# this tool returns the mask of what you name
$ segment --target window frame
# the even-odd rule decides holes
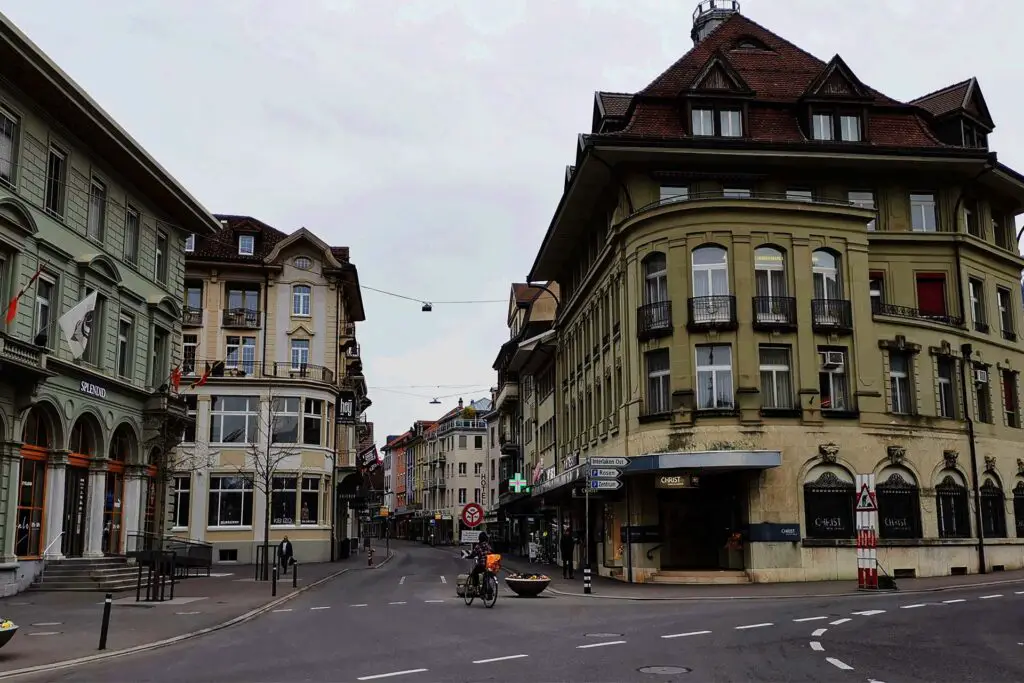
[[[196,236],[195,233],[191,233],[187,235],[184,241],[183,251],[186,253],[194,253],[195,249]]]
[[[971,308],[972,322],[975,330],[980,332],[987,333],[990,328],[987,318],[987,304],[985,294],[985,285],[984,280],[976,277],[968,277],[968,297]]]
[[[933,233],[939,232],[940,222],[938,198],[936,192],[911,192],[908,198],[911,217],[911,232]],[[932,223],[930,230],[928,222],[930,216]],[[925,211],[930,204],[931,212]],[[918,224],[918,217],[922,222]]]
[[[819,360],[818,367],[819,389],[819,407],[822,413],[847,413],[853,410],[851,400],[848,368],[849,362],[849,353],[847,348],[823,347],[818,347]],[[821,356],[825,352],[841,353],[843,357],[842,367],[828,368],[820,362]],[[825,407],[821,388],[825,383],[825,375],[829,376],[827,382],[829,390],[828,395],[829,406]],[[843,376],[841,392],[836,391],[837,385],[836,376]],[[835,407],[835,400],[837,393],[842,395],[842,407]]]
[[[9,136],[11,148],[9,159],[0,159],[0,184],[13,189],[17,189],[19,173],[19,159],[21,147],[22,117],[16,114],[5,106],[0,105],[0,136],[5,130],[9,131]],[[4,175],[6,165],[7,175]]]
[[[227,335],[225,338],[225,356],[224,365],[225,369],[241,369],[248,374],[254,373],[256,360],[256,349],[257,337],[254,335]],[[246,359],[246,352],[251,348],[251,359]],[[235,348],[235,358],[232,359],[231,348]],[[232,341],[237,339],[237,343]]]
[[[155,245],[154,274],[156,281],[162,284],[167,284],[169,273],[169,238],[167,233],[161,230],[157,234]]]
[[[302,370],[310,365],[309,361],[311,356],[311,340],[307,339],[290,339],[289,347],[291,366],[291,370],[297,372]]]
[[[55,329],[57,318],[54,313],[59,307],[60,294],[58,287],[58,279],[44,271],[40,273],[36,283],[35,293],[34,319],[33,324],[35,337],[45,331],[47,339],[46,348],[54,349],[56,341]],[[40,287],[45,284],[51,288],[50,298],[41,294]],[[43,309],[45,309],[46,322],[43,326],[40,321],[44,316]],[[56,309],[54,304],[58,304]]]
[[[292,317],[299,317],[308,318],[312,317],[312,293],[313,289],[311,285],[303,283],[292,285]],[[306,303],[304,313],[302,303]]]
[[[1013,298],[1012,290],[1006,287],[1001,286],[997,286],[996,290],[1001,332],[1003,339],[1010,341],[1016,341],[1016,333]]]
[[[135,320],[133,316],[122,312],[119,317],[118,324],[116,358],[116,371],[119,377],[129,379],[134,375],[132,369],[135,329]],[[127,333],[123,332],[126,324],[128,328]]]
[[[270,406],[270,425],[271,437],[270,442],[271,446],[283,444],[291,446],[301,444],[300,430],[303,422],[303,403],[300,396],[272,396]]]
[[[86,224],[86,237],[90,240],[101,244],[104,243],[108,200],[108,191],[106,183],[94,174],[90,180],[89,197]]]
[[[255,443],[260,434],[260,418],[261,404],[259,396],[255,395],[236,396],[232,395],[212,395],[210,409],[209,444],[248,444]],[[224,441],[224,419],[233,417],[245,419],[245,428],[241,435],[242,439],[234,441]],[[244,410],[227,410],[220,407],[217,402],[222,402],[226,399],[243,399],[247,402]]]
[[[671,412],[671,355],[669,349],[657,349],[644,353],[644,368],[647,380],[645,400],[646,400],[645,412],[650,415],[665,414]],[[658,362],[659,367],[652,369],[654,362]],[[662,358],[664,362],[664,367],[660,367]],[[656,394],[657,400],[652,399]]]
[[[247,234],[240,234],[238,237],[238,256],[254,256],[255,252],[255,235]]]
[[[52,141],[48,144],[43,205],[46,213],[63,221],[67,206],[67,182],[70,153],[62,146]],[[52,163],[55,158],[59,161],[59,178],[52,175]]]
[[[142,214],[138,209],[129,203],[125,205],[125,240],[123,253],[124,259],[128,264],[134,267],[138,267],[140,245],[142,233]]]
[[[669,295],[667,283],[667,255],[661,251],[654,251],[644,257],[642,264],[644,275],[644,304],[649,305],[663,303],[669,301]]]
[[[962,409],[958,397],[957,389],[958,375],[958,360],[951,356],[935,356],[938,401],[937,406],[938,417],[957,420]],[[949,370],[949,378],[943,376],[943,369]],[[949,406],[944,406],[947,402]],[[946,394],[948,389],[948,397]]]
[[[324,430],[323,428],[325,419],[324,416],[325,400],[321,399],[307,397],[302,399],[302,433],[301,437],[302,445],[309,446],[325,446]],[[315,433],[316,437],[316,441],[310,441],[310,433]],[[314,412],[310,409],[319,404],[319,410]]]
[[[174,509],[173,510],[173,519],[171,527],[171,531],[179,531],[188,529],[191,521],[191,498],[192,492],[191,487],[192,475],[184,474],[174,474],[171,491]],[[184,524],[180,524],[182,508],[185,511]],[[185,486],[181,486],[184,481]]]
[[[872,190],[867,190],[861,189],[859,190],[850,190],[847,194],[847,201],[853,206],[860,208],[869,209],[876,212],[876,217],[867,223],[866,227],[868,231],[877,231],[877,202],[876,193]]]
[[[690,107],[689,126],[690,135],[695,138],[724,138],[737,139],[746,137],[746,126],[744,108],[739,105],[717,104],[703,102]],[[713,133],[704,133],[706,121],[704,119],[704,115],[710,112]],[[731,135],[725,133],[726,129],[733,130],[733,123],[738,123],[740,133]],[[730,125],[726,126],[726,115],[736,115],[736,121],[729,120]],[[700,116],[700,127],[696,126]]]
[[[696,411],[725,411],[734,410],[736,406],[733,350],[731,344],[696,344],[695,350]],[[712,403],[708,405],[702,405],[701,396],[701,387],[703,380],[711,379],[711,393]],[[720,383],[725,383],[723,378],[719,376],[725,372],[728,376],[728,403],[721,401]],[[715,360],[716,350],[724,350],[728,351],[728,364],[723,364]],[[710,349],[711,357],[711,365],[701,365],[700,355],[703,349]]]
[[[239,475],[216,473],[209,476],[207,515],[207,529],[222,529],[249,530],[253,529],[254,505],[254,481],[251,474]],[[240,496],[239,524],[224,524],[224,519],[221,515],[221,501],[223,496],[235,494]],[[224,480],[240,482],[241,486],[236,488],[223,486]],[[210,524],[211,516],[215,511],[217,524]],[[216,494],[217,505],[212,504]]]
[[[810,122],[809,131],[811,140],[818,142],[849,143],[859,143],[864,141],[864,118],[862,113],[845,109],[813,108],[810,113]],[[856,121],[856,137],[851,137],[847,135],[846,121]],[[822,136],[827,132],[827,137]]]
[[[890,401],[890,413],[901,415],[915,415],[913,384],[913,354],[902,351],[889,351],[889,369],[888,373]],[[895,361],[902,363],[902,367],[897,367]]]
[[[781,345],[763,344],[758,346],[758,363],[762,397],[761,406],[762,410],[775,411],[784,411],[796,409],[792,369],[792,354],[791,347]],[[765,363],[764,351],[780,351],[785,354],[785,363],[781,365],[777,363]],[[779,374],[785,374],[788,391],[784,391],[785,387],[780,389]],[[770,386],[771,390],[767,392],[766,381],[766,372],[771,378]],[[785,394],[784,400],[780,403],[779,399],[781,394]],[[770,395],[770,402],[764,399]],[[785,401],[789,405],[781,405]]]

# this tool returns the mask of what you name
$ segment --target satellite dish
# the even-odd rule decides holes
[[[442,403],[436,398],[435,398],[430,401],[431,406],[432,405],[439,405]]]

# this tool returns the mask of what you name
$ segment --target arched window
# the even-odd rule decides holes
[[[809,472],[804,484],[804,506],[807,534],[807,538],[844,539],[855,537],[854,512],[856,492],[853,478],[846,470],[836,466],[817,466]]]
[[[717,246],[703,246],[694,250],[692,256],[693,297],[700,297],[724,296],[729,295],[728,267],[726,250]]]
[[[109,459],[117,462],[126,463],[130,460],[134,449],[134,435],[130,428],[126,425],[122,423],[115,431],[111,441],[108,455]]]
[[[947,469],[940,473],[940,483],[935,487],[937,519],[940,538],[967,538],[971,536],[969,525],[968,492],[962,476],[959,472]]]
[[[648,255],[643,261],[643,268],[645,280],[644,303],[650,304],[668,301],[667,280],[667,265],[665,253],[655,252]]]
[[[785,257],[782,251],[774,247],[764,246],[756,249],[754,257],[755,269],[755,278],[756,296],[761,297],[786,297],[788,291],[786,278]]]
[[[812,254],[812,276],[815,299],[830,300],[842,299],[842,282],[840,262],[839,256],[830,250],[818,249]]]
[[[1007,531],[1004,496],[1002,489],[993,476],[987,476],[980,488],[981,510],[981,518],[983,531],[985,538],[1007,538]]]
[[[882,472],[876,485],[876,493],[879,511],[879,534],[881,538],[912,539],[922,538],[919,490],[916,480],[910,472],[902,468],[888,468]]]
[[[1017,538],[1024,538],[1024,481],[1019,481],[1013,490],[1013,505],[1016,533]]]
[[[75,422],[71,432],[68,448],[73,453],[74,453],[94,458],[98,450],[99,434],[89,417],[82,415]]]
[[[24,444],[48,448],[53,448],[53,434],[50,422],[42,407],[35,405],[29,409],[24,421],[22,440]]]

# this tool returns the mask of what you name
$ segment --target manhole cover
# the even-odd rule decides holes
[[[605,638],[612,637],[620,637],[623,635],[620,633],[613,633],[601,632],[599,633],[585,633],[585,637]]]
[[[637,669],[640,673],[661,675],[684,674],[692,672],[690,668],[674,666],[648,666]]]

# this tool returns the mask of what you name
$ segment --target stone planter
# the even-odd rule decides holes
[[[6,645],[14,636],[18,629],[17,625],[6,629],[0,629],[0,648]]]
[[[519,597],[536,597],[546,589],[550,584],[551,580],[548,578],[538,579],[506,577],[504,580],[507,586]]]

